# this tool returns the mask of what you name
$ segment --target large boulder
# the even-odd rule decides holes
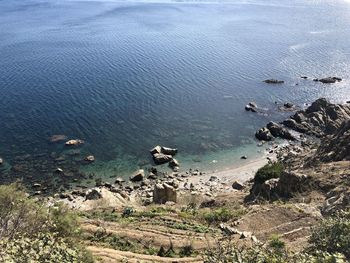
[[[150,150],[150,152],[152,155],[156,154],[160,154],[162,151],[162,147],[158,145],[156,146]]]
[[[158,164],[163,164],[171,161],[172,159],[172,155],[168,155],[161,153],[157,154],[154,154],[153,157],[155,163]]]
[[[269,141],[273,140],[273,137],[270,131],[270,130],[265,127],[264,127],[260,129],[255,133],[255,136],[258,140]]]
[[[177,154],[178,150],[176,148],[162,147],[161,148],[161,152],[166,155],[171,155],[173,156]]]
[[[170,201],[171,202],[176,202],[177,200],[177,194],[176,189],[172,186],[166,183],[161,183],[163,184],[157,184],[154,186],[153,197],[153,202],[159,204],[163,204]]]
[[[274,122],[269,122],[267,125],[267,127],[270,132],[274,137],[278,137],[284,139],[291,140],[295,140],[295,137],[286,129],[280,125]]]
[[[132,175],[130,177],[130,181],[135,182],[139,182],[143,180],[145,175],[145,173],[143,169],[141,169],[137,171]]]
[[[169,163],[169,166],[172,168],[179,167],[180,164],[179,163],[174,157]]]

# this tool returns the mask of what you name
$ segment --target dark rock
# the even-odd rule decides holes
[[[116,178],[115,183],[115,184],[119,184],[119,185],[125,182],[125,180],[123,178],[120,177]]]
[[[233,181],[232,188],[238,190],[243,190],[244,189],[244,185],[241,183],[237,181],[235,181],[234,183]]]
[[[302,79],[308,79],[308,77],[306,76],[301,76]]]
[[[56,168],[55,172],[58,173],[63,173],[63,169],[59,168]]]
[[[255,133],[255,136],[258,140],[269,141],[273,140],[273,137],[270,131],[265,127],[264,127],[260,129]]]
[[[145,170],[141,169],[139,170],[133,174],[130,178],[130,181],[135,182],[139,182],[143,180],[145,175],[144,171]]]
[[[86,192],[85,199],[88,200],[96,200],[102,198],[102,195],[98,189],[92,188],[94,189],[91,189]]]
[[[291,103],[287,102],[289,103],[285,103],[284,106],[285,108],[290,109],[295,107],[295,105]]]
[[[242,158],[240,159],[247,159],[249,158],[245,155],[240,157]]]
[[[295,140],[295,138],[288,130],[284,128],[280,125],[276,123],[272,122],[270,122],[267,124],[267,128],[274,137],[278,137],[284,139],[291,140]]]
[[[326,77],[328,78],[319,79],[319,81],[326,84],[330,84],[342,81],[342,79],[337,77]]]
[[[281,84],[285,82],[281,80],[272,79],[269,79],[262,81],[269,84]]]

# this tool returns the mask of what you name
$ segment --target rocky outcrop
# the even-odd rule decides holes
[[[314,79],[314,81],[318,81],[326,84],[331,84],[342,81],[342,79],[338,77],[325,77],[327,78],[318,79]]]
[[[294,140],[296,139],[287,129],[280,125],[274,122],[269,122],[266,127],[264,127],[260,129],[256,132],[255,136],[258,140],[269,141],[273,140],[276,137],[289,140]]]
[[[132,175],[130,177],[130,181],[135,182],[139,182],[143,180],[145,176],[145,173],[143,169],[141,169],[139,170]]]
[[[157,184],[154,186],[153,197],[153,202],[159,204],[163,204],[167,202],[176,202],[177,200],[177,194],[176,189],[172,186],[166,183],[161,183],[163,184]]]
[[[315,155],[313,159],[318,160],[324,162],[332,162],[337,161],[350,160],[350,120],[348,120],[343,122],[342,126],[339,129],[333,136],[328,137],[323,140]]]
[[[299,111],[292,116],[288,119],[283,122],[285,126],[298,132],[303,133],[321,138],[326,135],[330,135],[336,133],[342,125],[344,121],[350,118],[350,105],[346,104],[343,105],[339,104],[333,104],[329,102],[326,99],[322,98],[317,100],[309,107],[305,110]]]
[[[154,162],[158,165],[170,162],[171,161],[172,161],[174,155],[176,155],[178,151],[176,148],[173,148],[165,147],[157,145],[152,149],[150,151],[151,155],[152,154]]]
[[[274,200],[281,198],[288,198],[292,197],[297,193],[303,192],[310,189],[310,182],[311,178],[308,176],[298,172],[288,172],[284,171],[279,178],[275,178],[267,180],[261,183],[259,182],[255,182],[251,189],[248,199],[249,200],[261,199]]]

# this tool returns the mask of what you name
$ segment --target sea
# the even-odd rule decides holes
[[[349,79],[350,67],[350,2],[340,0],[207,0],[134,0],[0,0],[0,157],[5,161],[0,167],[0,184],[19,180],[27,184],[40,183],[46,186],[46,190],[59,191],[75,185],[90,185],[98,178],[112,183],[117,176],[126,178],[136,170],[154,166],[149,150],[157,145],[177,148],[181,172],[193,168],[209,172],[244,164],[262,155],[266,149],[254,139],[254,132],[271,120],[279,122],[293,113],[280,110],[284,103],[289,102],[302,109],[319,97],[325,97],[334,102],[345,102],[350,99]],[[342,77],[342,82],[329,85],[312,80],[329,76]],[[65,147],[65,140],[83,139],[85,144],[75,147]],[[245,105],[252,101],[256,102],[260,110],[256,113],[245,111]],[[272,78],[286,81],[279,85],[265,84],[263,80]],[[54,135],[64,135],[64,140],[56,142],[49,140]],[[92,154],[96,160],[88,164],[83,158]],[[171,172],[167,165],[158,168]],[[63,173],[56,173],[57,168],[63,169]],[[240,159],[244,154],[248,160]]]

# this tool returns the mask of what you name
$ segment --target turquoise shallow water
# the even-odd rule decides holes
[[[253,156],[259,151],[253,138],[255,130],[270,120],[282,120],[288,113],[279,112],[276,103],[293,102],[301,106],[323,95],[335,101],[346,101],[350,96],[348,85],[350,47],[348,43],[350,5],[344,1],[153,1],[78,1],[1,0],[0,5],[0,154],[6,161],[6,165],[0,169],[0,181],[12,181],[20,177],[25,181],[39,181],[58,186],[86,178],[125,176],[139,167],[152,165],[148,150],[158,144],[179,148],[179,158],[185,167],[198,167],[211,170],[237,162],[242,154]],[[72,139],[77,138],[84,139],[86,143],[78,149],[68,149],[61,144],[51,144],[47,138],[55,134],[63,134]],[[340,83],[332,87],[299,78],[303,75],[312,77],[337,76],[345,79]],[[253,100],[266,110],[265,116],[244,112],[244,104]],[[272,86],[260,82],[268,78],[278,78],[287,81],[284,85]],[[81,161],[88,153],[96,156],[96,163],[86,166]],[[67,177],[62,178],[53,173],[57,166],[65,169]],[[223,160],[216,163],[211,160]]]

